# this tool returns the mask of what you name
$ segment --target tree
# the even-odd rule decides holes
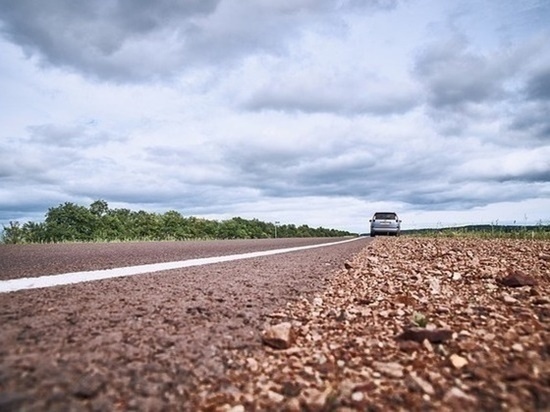
[[[4,226],[3,225],[2,242],[6,244],[14,244],[23,242],[24,234],[19,222],[15,221],[10,221],[8,227]]]
[[[1,241],[5,243],[36,243],[40,242],[138,240],[176,240],[204,238],[208,239],[221,238],[227,239],[262,238],[274,237],[275,227],[273,223],[262,222],[257,219],[248,220],[240,217],[236,217],[221,222],[191,216],[186,218],[177,211],[171,210],[163,214],[150,213],[142,210],[136,212],[129,209],[110,209],[105,200],[95,200],[88,208],[67,202],[56,207],[49,208],[43,223],[28,222],[21,226],[19,222],[10,222],[8,227],[4,226]],[[350,234],[349,232],[339,231],[320,227],[315,229],[305,225],[298,227],[291,224],[277,226],[277,237],[341,236]]]
[[[50,241],[54,242],[69,241],[89,241],[94,239],[95,231],[97,220],[90,210],[83,206],[78,206],[71,202],[67,202],[62,205],[48,210],[45,221],[46,238]]]
[[[90,206],[90,212],[94,215],[98,217],[103,217],[109,210],[108,204],[106,201],[102,200],[95,200]]]

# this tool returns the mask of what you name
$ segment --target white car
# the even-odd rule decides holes
[[[392,235],[399,236],[400,232],[400,227],[401,221],[395,212],[376,212],[370,220],[370,236],[373,237],[377,235]]]

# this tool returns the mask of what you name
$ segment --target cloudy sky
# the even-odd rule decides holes
[[[68,201],[88,206],[93,200],[104,199],[111,206],[162,213],[169,210],[214,219],[240,217],[366,232],[373,211],[398,211],[407,228],[475,223],[550,222],[550,0],[116,0],[94,1],[54,0],[1,0],[0,9],[0,222],[42,220],[48,208]]]

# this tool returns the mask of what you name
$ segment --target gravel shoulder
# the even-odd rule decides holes
[[[289,254],[50,289],[25,291],[0,295],[0,410],[200,410],[237,412],[259,410],[316,411],[394,410],[475,411],[485,410],[544,411],[550,404],[550,241],[489,240],[450,238],[376,238]],[[288,326],[289,335],[282,337],[284,349],[276,349],[266,338],[267,332],[281,325]]]
[[[234,367],[225,387],[211,387],[204,391],[200,404],[214,407],[226,403],[220,410],[232,410],[230,406],[250,410],[298,410],[379,411],[393,410],[444,411],[549,411],[550,404],[550,242],[439,238],[378,238],[330,278],[324,291],[310,300],[301,300],[270,316],[278,322],[290,323],[295,334],[287,349],[277,350],[265,347],[263,352],[232,352],[229,358]]]

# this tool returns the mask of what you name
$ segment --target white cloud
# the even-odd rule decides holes
[[[0,165],[0,223],[16,219],[41,219],[47,208],[68,200],[85,204],[102,197],[112,206],[162,211],[176,209],[188,214],[225,217],[239,216],[365,232],[365,221],[376,209],[394,209],[403,215],[404,225],[448,221],[454,224],[527,214],[533,219],[548,219],[550,138],[549,101],[550,33],[540,18],[550,10],[546,2],[529,1],[530,7],[518,7],[517,3],[463,0],[452,4],[436,1],[318,1],[300,0],[239,2],[235,0],[177,2],[166,0],[141,8],[126,2],[78,4],[59,0],[41,3],[21,1],[13,7],[0,6],[1,54],[0,149],[9,154]]]

